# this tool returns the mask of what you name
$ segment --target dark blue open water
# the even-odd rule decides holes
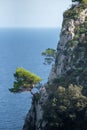
[[[31,96],[29,92],[26,92],[18,94],[14,94],[9,92],[8,89],[12,87],[14,79],[13,74],[15,71],[17,67],[23,67],[26,69],[30,70],[30,71],[35,73],[43,78],[43,83],[47,81],[47,78],[51,67],[43,65],[43,57],[41,56],[41,52],[47,48],[49,47],[52,48],[56,48],[57,43],[58,41],[59,33],[59,29],[0,29],[0,130],[22,130],[23,125],[25,117],[30,107],[31,103]]]

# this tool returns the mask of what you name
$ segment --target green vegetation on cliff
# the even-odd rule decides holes
[[[74,20],[78,19],[79,15],[83,10],[87,8],[87,3],[83,3],[81,4],[77,5],[79,6],[72,6],[71,8],[64,12],[64,16],[63,14],[64,19],[63,24],[64,24],[70,20],[70,19],[74,19]]]
[[[47,129],[54,130],[83,130],[87,128],[86,117],[87,119],[87,112],[86,114],[87,106],[87,97],[82,94],[82,90],[83,88],[81,86],[73,85],[72,84],[70,85],[66,88],[61,86],[54,88],[51,86],[50,86],[52,90],[50,94],[46,103],[47,104],[43,106],[44,112],[44,120],[46,120],[48,122],[46,127],[45,130],[49,130]]]
[[[72,0],[72,2],[74,2],[85,3],[87,2],[87,0]]]

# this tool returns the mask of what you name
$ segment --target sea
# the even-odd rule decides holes
[[[8,89],[13,87],[14,77],[13,75],[18,67],[22,67],[36,74],[42,78],[42,84],[46,83],[51,67],[50,65],[45,65],[43,64],[44,60],[44,57],[42,57],[41,52],[48,48],[52,48],[56,49],[59,37],[60,29],[58,28],[1,28],[0,31],[0,130],[22,130],[26,115],[30,108],[32,100],[32,96],[30,93],[30,92],[19,93],[15,93],[15,94],[10,92]]]

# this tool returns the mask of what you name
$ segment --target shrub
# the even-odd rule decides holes
[[[50,48],[46,49],[46,50],[42,52],[42,56],[46,57],[45,58],[45,60],[44,64],[51,64],[54,60],[55,62],[56,54],[56,50],[52,49],[53,48]]]
[[[63,88],[65,87],[60,86],[57,88],[56,89],[56,90],[53,96],[49,97],[47,103],[46,101],[46,105],[42,108],[44,108],[44,117],[46,121],[47,119],[48,123],[48,130],[49,128],[53,130],[54,130],[55,127],[55,130],[60,129],[60,127],[65,129],[69,130],[71,125],[74,125],[74,129],[78,128],[80,127],[78,126],[83,127],[85,122],[84,119],[85,121],[85,115],[87,108],[87,97],[82,94],[82,91],[83,87],[75,85],[70,84],[68,88]],[[79,117],[82,124],[79,125]],[[75,124],[73,124],[74,122],[75,120]],[[52,125],[52,126],[50,125],[51,123]],[[73,128],[70,129],[73,130]],[[83,130],[85,129],[80,129]],[[68,123],[68,127],[67,125]],[[59,125],[56,125],[57,124]]]
[[[34,84],[36,84],[41,81],[41,78],[33,73],[29,72],[31,71],[26,70],[23,68],[17,68],[15,73],[14,74],[15,80],[13,88],[10,89],[11,92],[26,91],[24,90],[30,91],[31,91],[31,90],[34,86]]]

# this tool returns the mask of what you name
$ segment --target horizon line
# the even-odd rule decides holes
[[[46,27],[48,26],[44,27],[43,26],[41,27],[32,27],[34,26],[30,27],[3,27],[5,26],[1,27],[0,28],[4,29],[8,28],[11,29],[11,28],[15,29],[19,28],[20,29],[40,29],[53,28],[62,28],[60,26],[54,27],[56,26],[52,27]]]

